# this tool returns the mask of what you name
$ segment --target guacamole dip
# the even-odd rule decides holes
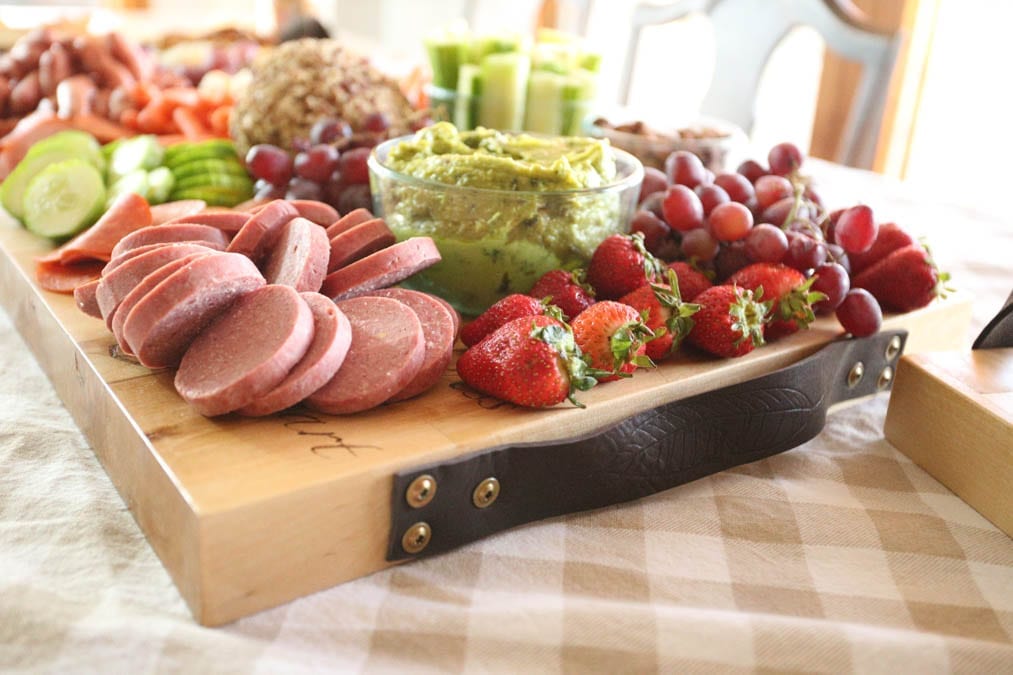
[[[627,181],[632,188],[588,192],[584,190],[611,185],[628,176],[618,176],[615,154],[607,140],[575,137],[545,137],[506,133],[483,128],[460,133],[451,123],[441,122],[393,145],[381,162],[388,169],[422,180],[412,181],[383,172],[374,172],[372,189],[381,205],[384,218],[399,239],[420,235],[432,237],[441,251],[442,262],[411,279],[410,285],[442,295],[467,314],[477,314],[508,293],[527,292],[542,273],[558,267],[572,268],[584,264],[604,237],[625,229],[639,191],[639,180]]]

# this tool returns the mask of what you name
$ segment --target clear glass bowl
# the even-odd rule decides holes
[[[584,128],[585,120],[592,109],[593,100],[571,100],[555,106],[550,110],[541,109],[539,114],[534,115],[528,114],[519,129],[508,129],[542,134],[579,136],[585,134]],[[497,126],[482,121],[481,108],[482,98],[474,96],[462,96],[455,90],[429,85],[426,90],[429,100],[430,113],[433,121],[450,121],[461,131],[471,130],[479,126]]]
[[[400,241],[415,236],[432,236],[444,260],[404,282],[405,286],[441,295],[464,314],[475,316],[509,293],[528,292],[538,278],[551,269],[585,266],[597,245],[612,233],[626,232],[636,207],[644,168],[631,154],[614,149],[618,177],[613,183],[597,188],[547,192],[488,189],[450,185],[401,173],[384,165],[390,149],[411,135],[384,142],[375,148],[368,161],[375,214],[384,219]]]

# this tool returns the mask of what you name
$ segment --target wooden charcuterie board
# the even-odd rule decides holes
[[[264,419],[202,418],[175,394],[171,371],[152,371],[110,355],[113,339],[102,322],[78,312],[72,297],[41,291],[35,282],[33,259],[49,250],[50,245],[8,221],[0,223],[0,299],[66,405],[200,623],[214,626],[384,568],[390,526],[392,477],[394,472],[512,442],[554,440],[593,432],[643,410],[777,370],[815,352],[842,332],[833,319],[821,319],[812,329],[735,360],[717,360],[685,351],[654,370],[638,372],[634,378],[598,387],[580,396],[587,409],[564,406],[549,410],[524,410],[479,396],[459,384],[453,371],[424,396],[353,416],[337,417],[296,409]],[[914,313],[887,318],[884,327],[909,329],[906,353],[957,348],[965,343],[971,312],[971,300],[958,294]]]

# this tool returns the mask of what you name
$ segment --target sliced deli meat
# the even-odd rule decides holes
[[[81,311],[90,316],[97,318],[102,318],[101,312],[96,297],[96,290],[100,280],[96,279],[75,287],[73,293],[76,305]]]
[[[57,261],[37,261],[35,270],[37,282],[42,289],[53,292],[70,294],[79,286],[99,278],[106,263],[99,260],[83,260],[72,264],[63,264]]]
[[[251,214],[236,210],[228,211],[203,211],[178,217],[165,223],[165,225],[187,223],[205,225],[216,228],[231,235],[237,233],[250,218]]]
[[[350,348],[352,336],[351,324],[346,316],[330,299],[317,293],[306,292],[300,295],[313,313],[314,329],[313,340],[301,360],[295,365],[282,382],[269,392],[260,396],[251,403],[237,410],[239,414],[246,416],[263,416],[286,409],[300,402],[331,380],[342,365]]]
[[[429,294],[403,288],[391,288],[374,291],[370,296],[387,297],[404,303],[417,315],[422,326],[425,343],[425,354],[422,366],[414,378],[400,391],[390,398],[392,402],[414,397],[430,389],[440,380],[450,364],[453,356],[453,349],[456,337],[454,319],[451,312],[442,301]]]
[[[285,200],[274,200],[252,215],[234,237],[227,250],[231,252],[240,253],[259,263],[265,253],[269,251],[280,235],[283,227],[286,223],[299,215],[298,211]]]
[[[278,386],[307,352],[314,336],[314,316],[306,302],[291,286],[267,285],[246,294],[225,311],[198,336],[186,351],[175,377],[174,384],[179,394],[204,416],[216,416],[242,408]]]
[[[151,206],[152,225],[159,225],[187,216],[198,213],[204,210],[208,205],[202,200],[193,199],[195,200],[179,200]]]
[[[126,193],[115,200],[94,225],[62,246],[40,259],[44,262],[59,262],[65,265],[87,260],[109,261],[112,257],[112,252],[117,243],[130,232],[152,225],[151,211],[147,201],[142,197],[134,193]]]
[[[268,254],[264,267],[264,275],[268,283],[291,286],[298,291],[318,291],[327,272],[327,266],[330,253],[330,246],[323,228],[304,218],[298,217],[291,220],[283,226],[281,235]]]
[[[194,260],[171,275],[149,292],[135,305],[126,318],[123,328],[123,336],[131,351],[142,365],[152,368],[176,366],[193,340],[205,327],[244,295],[266,284],[257,267],[245,256],[229,253],[218,253]]]
[[[449,302],[443,298],[436,295],[429,294],[430,297],[444,305],[451,314],[454,322],[454,329],[455,343],[460,333],[462,319],[461,315],[455,307]]]
[[[103,277],[110,274],[121,265],[136,257],[161,248],[170,247],[176,248],[181,247],[186,247],[188,253],[213,252],[219,250],[203,242],[168,242],[164,243],[150,244],[126,251],[108,262],[100,272]]]
[[[147,245],[160,243],[199,242],[219,250],[225,250],[231,240],[222,230],[207,225],[190,223],[174,223],[146,227],[132,232],[123,238],[112,250],[112,257],[116,257],[127,251]]]
[[[390,298],[365,296],[342,301],[337,306],[349,319],[352,330],[351,346],[343,364],[332,379],[306,399],[305,403],[312,408],[329,414],[350,414],[376,407],[389,399],[410,383],[421,369],[425,356],[425,341],[422,326],[416,314],[405,304]]]
[[[330,241],[327,271],[332,272],[370,254],[394,244],[396,240],[395,236],[383,220],[374,218],[359,224],[333,237]]]
[[[439,262],[441,257],[432,239],[428,237],[414,237],[376,252],[331,273],[325,279],[320,292],[337,301],[349,298],[393,285]]]
[[[312,200],[289,200],[289,203],[295,207],[300,216],[311,221],[319,226],[326,227],[337,221],[340,217],[338,211],[328,204],[323,202]]]
[[[336,236],[361,223],[374,219],[374,215],[366,209],[362,208],[358,208],[345,215],[327,227],[327,234],[329,239],[333,239]]]

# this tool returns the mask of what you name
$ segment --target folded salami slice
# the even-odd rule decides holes
[[[320,292],[337,301],[349,298],[393,285],[439,262],[441,257],[432,239],[428,237],[415,237],[393,245],[363,258],[331,273],[325,279]]]
[[[147,245],[162,243],[195,242],[200,242],[217,249],[223,250],[228,246],[230,239],[222,230],[207,225],[191,223],[173,223],[143,228],[130,233],[118,242],[112,251],[113,259],[128,251]]]
[[[266,280],[271,284],[281,284],[293,287],[298,291],[318,291],[327,272],[327,266],[331,248],[324,229],[318,225],[302,217],[297,217],[285,224],[278,240],[269,252],[263,269]]]
[[[203,211],[181,216],[165,223],[165,225],[185,223],[205,225],[216,228],[231,235],[237,233],[250,218],[251,214],[241,211],[232,210],[228,211],[213,212]]]
[[[156,205],[150,207],[152,225],[159,225],[193,214],[203,211],[208,205],[202,200],[179,200]]]
[[[327,268],[328,273],[332,272],[370,254],[394,244],[396,240],[395,236],[383,220],[374,218],[359,224],[335,236],[330,240],[329,249],[329,260]]]
[[[299,215],[298,211],[294,207],[284,200],[274,200],[266,205],[249,218],[233,239],[227,250],[245,255],[258,264],[263,257],[271,248],[280,235],[283,227],[286,223]]]
[[[374,219],[373,213],[361,207],[350,212],[328,226],[327,231],[328,238],[332,239],[336,236],[359,224]]]

